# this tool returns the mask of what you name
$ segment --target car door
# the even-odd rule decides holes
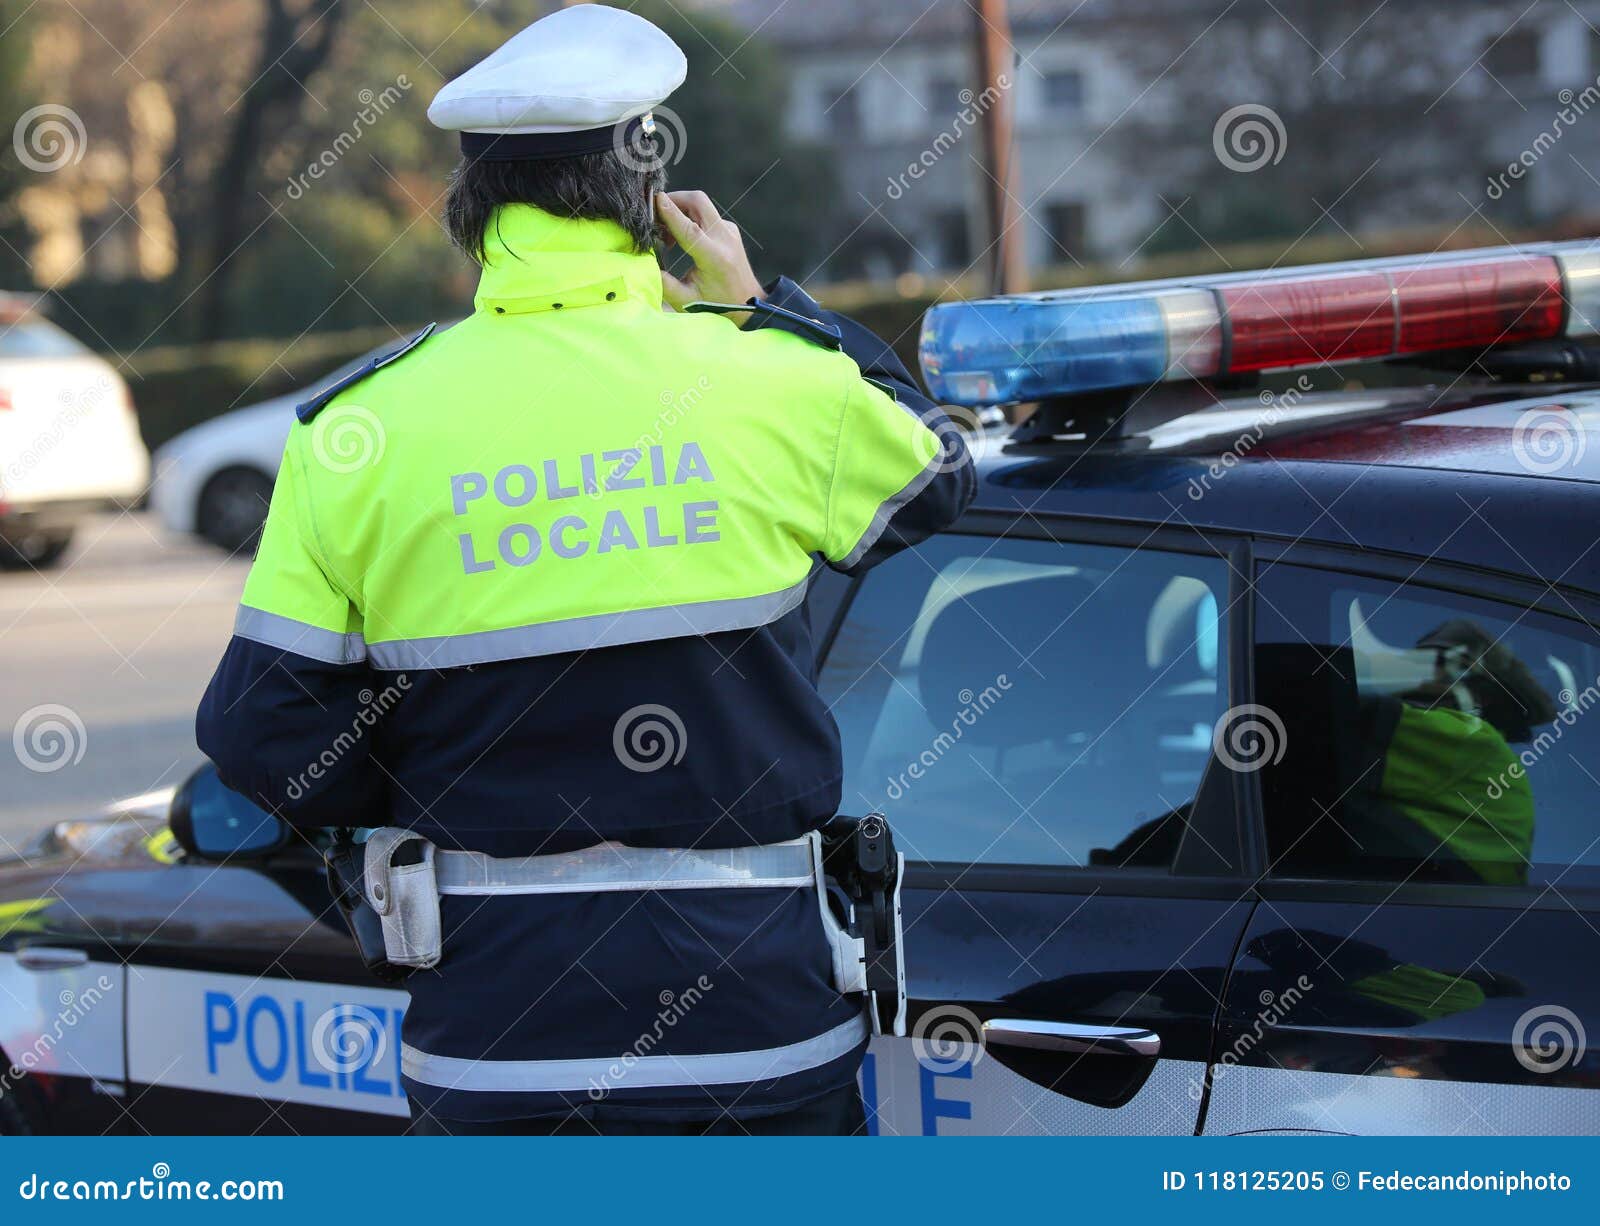
[[[320,855],[297,834],[295,844],[265,863],[224,865],[188,861],[145,873],[95,903],[100,914],[117,916],[126,963],[128,1110],[140,1129],[153,1133],[193,1133],[198,1111],[208,1131],[226,1134],[287,1133],[313,1134],[395,1132],[404,1128],[409,1110],[399,1079],[400,1026],[407,994],[376,982],[362,965],[327,892]]]
[[[124,1008],[126,971],[112,947],[65,906],[56,888],[64,865],[58,860],[20,856],[5,863],[0,881],[0,1135],[45,1131],[119,1133],[130,1131],[125,1107]]]
[[[1235,766],[1259,788],[1264,838],[1261,896],[1228,985],[1206,1132],[1288,1130],[1364,1133],[1594,1133],[1600,1130],[1600,1058],[1588,1045],[1600,1028],[1600,987],[1590,970],[1600,949],[1600,826],[1594,800],[1600,779],[1600,620],[1593,602],[1549,586],[1525,587],[1445,567],[1318,550],[1273,548],[1261,562],[1256,587],[1254,665],[1259,721],[1271,744]]]
[[[1240,583],[1226,543],[1185,532],[1099,528],[1058,520],[972,515],[963,526],[875,567],[847,596],[830,636],[819,683],[841,729],[845,766],[842,812],[884,811],[910,864],[903,905],[911,1035],[874,1041],[861,1077],[875,1133],[1191,1133],[1197,1126],[1224,977],[1251,904],[1240,865],[1234,781],[1214,764],[1213,729],[1240,682],[1230,664],[1231,592]]]

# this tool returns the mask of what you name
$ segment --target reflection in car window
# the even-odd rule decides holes
[[[87,348],[63,330],[42,319],[26,317],[10,324],[0,323],[0,358],[38,358],[75,356],[90,352]]]
[[[1220,713],[1218,677],[1226,675],[1218,613],[1226,597],[1226,564],[1221,559],[1045,541],[946,535],[892,559],[869,573],[845,617],[819,681],[841,729],[845,761],[843,812],[885,811],[908,858],[931,861],[1156,867],[1169,866],[1208,756],[1213,727]]]
[[[1258,584],[1256,669],[1258,697],[1280,720],[1285,752],[1262,770],[1271,871],[1295,877],[1350,877],[1404,882],[1514,885],[1600,882],[1600,834],[1591,799],[1600,767],[1600,724],[1584,717],[1600,700],[1600,637],[1578,622],[1413,585],[1403,586],[1286,565],[1266,567]]]

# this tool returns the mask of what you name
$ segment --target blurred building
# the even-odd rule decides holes
[[[1275,229],[1292,237],[1308,224],[1366,230],[1479,220],[1488,225],[1526,226],[1573,214],[1600,215],[1600,3],[1590,0],[1423,0],[1388,6],[1339,0],[1011,0],[1014,64],[1006,94],[1013,107],[1026,261],[1034,267],[1123,258],[1150,249],[1194,248]],[[831,275],[873,277],[962,270],[979,257],[986,241],[979,113],[991,100],[976,92],[973,15],[965,0],[701,0],[781,50],[791,74],[790,129],[834,153],[843,191],[842,243],[825,265]],[[1286,149],[1256,177],[1221,164],[1213,146],[1221,115],[1243,103],[1270,107],[1281,120]],[[1490,186],[1513,162],[1528,164],[1500,190]]]

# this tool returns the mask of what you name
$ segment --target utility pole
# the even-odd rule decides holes
[[[981,110],[982,159],[987,223],[986,241],[991,293],[1016,293],[1026,289],[1025,235],[1019,223],[1020,211],[1016,198],[1020,184],[1013,132],[1011,85],[1015,84],[1007,0],[967,0],[973,13],[974,46],[979,82],[976,100]]]

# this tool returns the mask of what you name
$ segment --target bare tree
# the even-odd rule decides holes
[[[256,192],[259,170],[266,152],[292,123],[308,98],[307,84],[330,58],[349,8],[342,0],[308,0],[293,8],[288,0],[262,0],[264,10],[253,76],[242,93],[212,181],[210,239],[203,265],[206,279],[198,295],[201,338],[220,336],[225,326],[235,255],[266,209]]]
[[[1526,5],[1492,0],[1430,0],[1399,4],[1368,0],[1237,0],[1227,5],[1125,0],[1112,24],[1116,45],[1125,48],[1135,87],[1150,91],[1105,138],[1146,197],[1163,201],[1151,247],[1194,248],[1247,238],[1296,238],[1301,234],[1457,224],[1481,234],[1493,219],[1485,209],[1484,176],[1516,120],[1555,108],[1555,93],[1522,65],[1539,30]]]

